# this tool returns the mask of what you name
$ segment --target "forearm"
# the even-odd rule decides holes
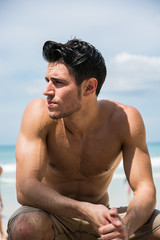
[[[34,179],[29,179],[31,180],[27,180],[23,185],[23,188],[19,187],[17,187],[17,197],[19,202],[23,205],[27,205],[39,208],[44,210],[54,215],[68,217],[76,217],[81,219],[85,219],[85,215],[83,213],[83,202],[80,202],[70,198],[63,196],[48,186]]]
[[[156,201],[156,195],[155,190],[152,186],[151,188],[147,187],[143,187],[143,188],[135,193],[134,197],[130,203],[128,207],[126,215],[123,219],[124,224],[127,226],[129,236],[132,234],[141,226],[148,220],[152,213],[155,207]]]
[[[79,201],[63,196],[48,186],[34,179],[30,179],[23,183],[23,191],[18,185],[17,189],[17,193],[19,202],[23,205],[27,205],[42,209],[54,215],[71,218],[77,218],[85,220],[89,222],[96,229],[98,234],[98,228],[108,224],[111,220],[112,217],[107,207],[101,204],[94,204],[92,203]]]

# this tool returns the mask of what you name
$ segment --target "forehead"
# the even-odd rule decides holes
[[[69,72],[67,67],[64,65],[66,64],[60,63],[55,62],[55,63],[52,62],[48,64],[48,66],[46,74],[51,75],[55,75],[65,77],[63,76],[73,78]]]

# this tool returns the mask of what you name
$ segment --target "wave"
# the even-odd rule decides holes
[[[1,178],[0,183],[1,184],[15,184],[16,182],[16,178]]]
[[[160,157],[154,157],[151,159],[152,165],[154,167],[160,167]]]
[[[1,164],[1,166],[3,170],[4,173],[7,173],[16,172],[16,163],[11,163],[7,164]]]
[[[113,179],[125,179],[126,178],[124,173],[116,173],[113,175]],[[156,179],[160,179],[160,173],[153,173],[153,178]]]
[[[151,162],[153,170],[156,168],[157,170],[157,166],[159,169],[160,165],[160,156],[156,157],[152,157],[151,159]],[[119,164],[118,168],[123,168],[123,162],[121,161],[120,166]]]

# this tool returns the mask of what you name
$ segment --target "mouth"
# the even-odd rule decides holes
[[[50,108],[55,107],[53,106],[58,105],[58,103],[54,101],[47,100],[47,107]]]

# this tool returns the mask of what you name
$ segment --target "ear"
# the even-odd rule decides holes
[[[89,79],[88,79],[85,85],[84,94],[84,96],[88,96],[94,93],[96,90],[98,83],[97,79],[95,78],[91,78]]]

